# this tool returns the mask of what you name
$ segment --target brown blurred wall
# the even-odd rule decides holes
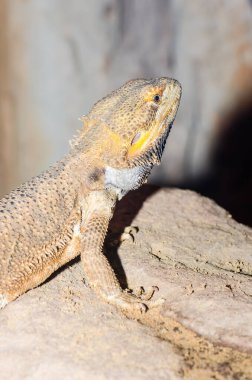
[[[13,101],[10,88],[9,63],[9,56],[8,35],[7,37],[8,29],[7,21],[8,19],[6,1],[2,0],[0,3],[0,194],[3,194],[10,190],[13,185],[17,181],[16,158],[17,151],[15,127],[13,108]]]
[[[249,108],[252,101],[252,3],[248,0],[131,0],[61,1],[41,0],[8,0],[0,2],[0,97],[0,195],[44,169],[68,151],[68,141],[79,127],[78,117],[87,112],[95,101],[129,79],[140,77],[171,76],[179,79],[184,89],[180,108],[162,160],[162,165],[154,170],[152,180],[161,184],[186,184],[194,182],[212,169],[216,174],[221,166],[215,184],[225,190],[221,197],[225,200],[235,187],[232,181],[222,180],[243,171],[244,175],[239,180],[244,187],[238,191],[243,194],[248,191],[246,186],[252,167],[251,159],[243,148],[246,141],[251,141],[250,129],[244,126],[250,124],[250,116],[241,115],[244,105]],[[224,163],[213,158],[216,147],[221,139],[224,145],[219,148],[218,157],[225,151]],[[239,147],[235,133],[226,139],[225,131],[232,129],[240,131]],[[238,120],[235,126],[231,126],[232,120]],[[232,143],[236,150],[230,151]]]

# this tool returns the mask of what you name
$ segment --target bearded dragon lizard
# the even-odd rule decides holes
[[[149,80],[139,79],[130,81],[95,104],[88,115],[82,117],[83,126],[78,136],[72,140],[70,152],[66,156],[40,175],[23,184],[0,201],[0,308],[30,289],[39,285],[61,266],[80,255],[85,275],[89,284],[100,297],[124,311],[135,312],[142,312],[157,304],[151,300],[152,293],[147,297],[139,297],[122,289],[116,276],[103,252],[103,245],[109,222],[112,216],[115,205],[128,191],[138,188],[146,180],[153,166],[160,163],[165,144],[179,105],[181,94],[181,86],[176,80],[162,77]]]

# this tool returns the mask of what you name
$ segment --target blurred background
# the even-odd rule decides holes
[[[183,87],[182,102],[162,160],[162,165],[154,170],[151,181],[156,184],[194,189],[214,199],[229,211],[239,221],[252,226],[252,0],[99,0],[93,1],[71,0],[0,0],[0,192],[1,196],[22,182],[37,174],[68,151],[68,141],[82,124],[77,120],[80,115],[87,113],[94,102],[129,79],[141,77],[170,76],[179,80]]]

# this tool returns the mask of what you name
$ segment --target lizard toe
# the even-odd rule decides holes
[[[159,288],[156,286],[152,286],[147,288],[147,290],[143,289],[145,288],[141,286],[133,293],[142,300],[147,301],[145,300],[150,300],[153,296],[155,292],[159,291]]]

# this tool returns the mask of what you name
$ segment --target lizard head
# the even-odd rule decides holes
[[[176,115],[180,100],[181,94],[181,86],[176,80],[162,77],[149,80],[139,79],[129,81],[117,90],[112,93],[95,104],[88,116],[91,119],[101,120],[107,126],[112,138],[118,147],[117,158],[117,162],[124,163],[123,167],[150,166],[160,163],[161,158],[168,135]]]

